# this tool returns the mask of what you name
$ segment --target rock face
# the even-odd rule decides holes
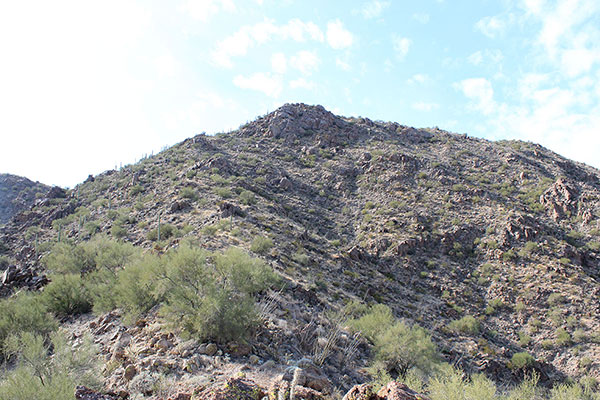
[[[415,392],[405,385],[394,381],[392,381],[381,389],[375,394],[371,385],[365,384],[355,386],[344,396],[342,400],[428,400],[428,398]]]
[[[540,203],[545,206],[546,206],[554,220],[559,220],[576,210],[577,202],[577,192],[574,186],[561,177],[549,188],[540,196]]]
[[[44,194],[51,188],[38,182],[34,182],[26,178],[8,174],[0,174],[0,225],[7,223],[13,216],[22,211],[28,210],[35,202],[37,193]]]

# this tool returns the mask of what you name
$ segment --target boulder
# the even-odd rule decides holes
[[[116,400],[121,399],[127,397],[122,397],[116,394],[112,393],[103,394],[103,393],[93,390],[84,386],[77,386],[75,390],[75,400]]]

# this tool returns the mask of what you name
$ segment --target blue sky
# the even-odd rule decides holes
[[[335,1],[248,0],[112,1],[55,1],[0,2],[0,172],[14,173],[50,184],[72,186],[92,175],[125,163],[204,131],[208,133],[230,130],[289,101],[320,104],[337,114],[387,120],[418,127],[436,127],[491,139],[520,139],[536,142],[574,159],[600,168],[600,3],[596,0],[511,0]]]

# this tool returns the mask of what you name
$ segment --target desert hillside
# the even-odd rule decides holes
[[[593,388],[600,372],[600,171],[569,160],[538,145],[519,141],[489,141],[432,128],[418,129],[391,122],[337,116],[319,106],[288,104],[233,131],[213,136],[198,135],[135,164],[93,176],[70,190],[54,189],[32,206],[22,208],[0,231],[0,249],[5,271],[0,289],[7,318],[0,318],[0,339],[6,361],[15,359],[10,328],[23,321],[24,329],[48,337],[59,327],[76,346],[93,343],[100,355],[95,384],[99,390],[133,398],[233,398],[221,389],[227,382],[254,399],[260,390],[274,398],[340,398],[355,385],[370,382],[376,388],[395,378],[436,400],[436,385],[455,379],[473,387],[481,376],[497,388],[497,397],[536,379],[541,393],[557,385],[581,382],[582,387]],[[354,399],[417,398],[406,389],[406,397],[359,395],[355,387]],[[19,306],[39,314],[35,321],[19,316]]]

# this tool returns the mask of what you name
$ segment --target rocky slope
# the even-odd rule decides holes
[[[0,174],[0,225],[7,223],[11,217],[19,212],[29,209],[34,203],[38,196],[46,193],[51,187],[37,182],[33,182],[26,178],[8,174]]]
[[[271,113],[224,135],[193,137],[139,163],[91,177],[62,196],[55,194],[19,214],[0,231],[4,254],[16,260],[13,274],[2,284],[4,296],[19,287],[37,288],[43,285],[44,267],[38,260],[56,240],[84,241],[100,232],[157,252],[176,246],[183,237],[192,237],[210,251],[237,245],[261,256],[285,279],[284,289],[263,296],[263,303],[270,305],[262,333],[243,346],[188,343],[174,333],[161,330],[152,313],[133,327],[122,322],[119,314],[78,317],[68,325],[74,334],[91,331],[113,367],[106,369],[106,386],[113,389],[150,385],[155,371],[168,371],[180,385],[215,384],[241,372],[266,388],[277,375],[318,356],[320,346],[337,327],[329,315],[352,300],[390,305],[395,316],[429,329],[444,360],[470,373],[481,372],[499,382],[519,382],[524,372],[510,367],[513,354],[526,351],[536,359],[532,367],[546,384],[587,375],[600,379],[600,171],[569,160],[535,144],[516,141],[493,142],[435,129],[417,129],[394,123],[336,116],[319,106],[288,104]],[[305,382],[309,389],[332,393],[366,381],[365,367],[371,351],[364,338],[352,353],[353,335],[342,328],[326,358]],[[473,316],[476,329],[463,326]],[[159,223],[163,231],[160,242],[155,234]],[[273,245],[258,247],[259,238]]]

